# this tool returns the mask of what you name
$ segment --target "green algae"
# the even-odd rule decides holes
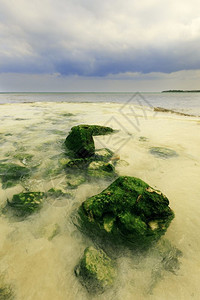
[[[112,286],[116,277],[116,269],[114,261],[106,255],[106,253],[102,250],[98,250],[93,247],[89,247],[85,249],[83,257],[82,257],[78,266],[76,266],[75,271],[76,276],[80,279],[80,281],[87,289],[89,293],[102,293],[108,288]]]
[[[24,192],[17,194],[13,195],[13,197],[11,201],[7,201],[7,208],[11,208],[15,215],[21,217],[25,217],[37,211],[41,208],[42,204],[42,201],[45,196],[46,195],[42,192]]]
[[[171,221],[174,217],[174,213],[169,206],[169,200],[161,192],[154,189],[142,180],[133,177],[121,176],[116,180],[107,188],[99,194],[89,198],[85,201],[84,201],[79,209],[79,214],[81,222],[81,228],[93,237],[98,236],[103,236],[114,243],[123,244],[135,248],[146,249],[159,239],[166,231]]]
[[[114,130],[112,129],[113,128],[96,125],[79,125],[71,128],[71,131],[67,137],[65,141],[65,144],[67,148],[71,151],[71,155],[75,157],[76,158],[84,158],[93,156],[95,153],[95,147],[94,143],[93,136],[102,135],[113,133]]]

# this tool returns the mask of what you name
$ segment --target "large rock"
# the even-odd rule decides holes
[[[93,247],[89,247],[85,249],[84,254],[78,266],[76,266],[75,271],[76,276],[80,279],[81,283],[85,286],[90,293],[104,292],[105,289],[113,285],[114,280],[116,276],[116,271],[114,262],[109,258],[103,250],[98,250]]]
[[[165,233],[171,221],[174,217],[174,213],[169,206],[169,200],[160,191],[156,190],[143,181],[137,178],[125,176],[121,176],[116,180],[107,188],[99,194],[89,198],[81,205],[79,212],[82,229],[94,237],[98,236],[102,237],[106,240],[111,241],[115,244],[125,244],[135,248],[146,249],[154,242],[158,241],[161,236]]]
[[[82,158],[91,157],[95,152],[95,148],[94,143],[93,136],[109,134],[113,132],[113,128],[96,125],[79,125],[71,128],[71,131],[67,137],[65,141],[65,144],[70,151],[72,152],[72,156],[76,157],[77,158]]]

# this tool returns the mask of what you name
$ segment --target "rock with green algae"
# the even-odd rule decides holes
[[[0,163],[0,176],[2,183],[2,187],[5,188],[10,187],[15,185],[23,178],[29,176],[31,171],[27,168],[16,164],[10,163]]]
[[[114,132],[113,128],[103,126],[95,125],[79,125],[71,128],[71,131],[67,137],[65,141],[65,144],[67,148],[71,151],[72,155],[73,156],[77,158],[84,158],[93,156],[95,153],[95,147],[94,143],[93,136],[110,134]]]
[[[41,208],[42,204],[42,201],[45,196],[46,195],[42,192],[24,192],[17,194],[13,195],[13,197],[11,201],[7,201],[7,208],[11,208],[15,215],[21,217],[25,217],[37,211]]]
[[[143,181],[135,177],[121,176],[116,180],[107,188],[99,194],[89,198],[85,201],[84,201],[79,209],[80,223],[82,230],[85,231],[94,238],[98,237],[103,237],[105,241],[112,241],[113,244],[123,244],[135,249],[146,249],[159,239],[163,235],[164,235],[171,221],[174,217],[174,213],[169,206],[169,200],[159,191],[154,189]]]
[[[85,249],[84,254],[78,266],[76,266],[75,271],[76,276],[80,279],[80,281],[87,289],[89,293],[102,293],[108,288],[112,286],[116,277],[116,269],[114,261],[106,255],[106,253],[102,250],[98,250],[93,247],[89,247]]]

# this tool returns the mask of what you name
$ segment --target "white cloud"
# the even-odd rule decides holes
[[[24,0],[0,0],[0,72],[12,71],[17,72],[59,72],[63,74],[104,75],[111,73],[128,72],[149,72],[153,71],[170,72],[183,69],[194,69],[200,67],[200,55],[199,51],[200,33],[200,19],[199,14],[200,2],[196,0],[178,0],[174,1],[152,0],[128,1],[116,0],[104,0],[100,1],[88,0],[34,0],[30,1]]]

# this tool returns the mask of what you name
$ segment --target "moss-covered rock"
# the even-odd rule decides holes
[[[79,158],[81,158],[90,157],[94,155],[95,151],[95,147],[94,143],[93,136],[109,134],[113,132],[113,128],[96,125],[79,125],[71,128],[71,131],[67,137],[65,141],[65,144],[68,149],[72,152],[72,156]]]
[[[0,166],[0,176],[2,183],[3,188],[5,188],[13,186],[17,184],[21,179],[30,175],[30,169],[21,166],[16,164],[8,163],[1,163]]]
[[[173,150],[168,148],[162,147],[152,147],[151,146],[150,151],[151,154],[160,158],[167,159],[169,158],[178,156],[178,154]]]
[[[85,249],[84,254],[79,264],[75,269],[75,274],[79,278],[81,282],[87,289],[89,293],[98,293],[98,292],[102,293],[106,289],[112,286],[114,282],[116,275],[115,263],[109,258],[103,250],[98,250],[93,247],[89,247]]]
[[[142,180],[133,177],[121,176],[116,180],[107,188],[99,194],[89,198],[81,205],[79,212],[81,223],[81,227],[94,237],[98,236],[102,236],[116,244],[126,244],[135,248],[146,249],[154,242],[158,241],[161,236],[165,233],[171,221],[174,217],[174,213],[169,206],[169,200],[161,192],[154,189]]]
[[[7,205],[8,209],[9,207],[14,211],[15,215],[21,217],[25,217],[37,211],[41,208],[42,205],[42,201],[44,197],[45,196],[43,192],[24,192],[14,195],[11,201],[7,201]]]

